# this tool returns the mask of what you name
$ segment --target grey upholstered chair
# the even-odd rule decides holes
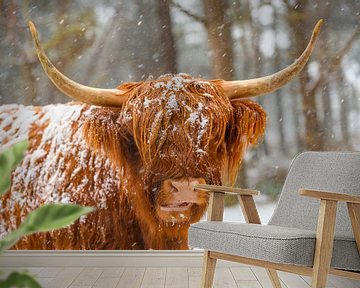
[[[216,259],[224,259],[267,268],[268,273],[274,287],[282,287],[276,272],[277,270],[313,276],[312,288],[326,287],[328,273],[360,280],[360,152],[305,152],[296,157],[292,164],[287,177],[276,209],[268,225],[261,225],[253,199],[256,191],[208,185],[200,185],[196,188],[211,191],[207,221],[191,225],[189,233],[189,246],[205,249],[202,282],[202,287],[211,287],[216,263]],[[256,224],[249,224],[226,222],[222,222],[223,210],[223,197],[226,192],[237,193],[247,222]]]

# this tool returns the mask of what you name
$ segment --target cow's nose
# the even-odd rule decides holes
[[[197,191],[193,188],[193,185],[198,184],[204,184],[207,182],[202,178],[187,178],[185,179],[175,180],[171,180],[171,184],[173,188],[174,194],[175,199],[180,202],[184,201],[189,202],[196,202],[198,195]]]
[[[204,184],[206,183],[204,179],[202,178],[184,178],[186,179],[176,180],[171,180],[171,184],[174,189],[175,187],[176,192],[182,191],[189,190],[193,191],[195,189],[191,186],[198,184]]]

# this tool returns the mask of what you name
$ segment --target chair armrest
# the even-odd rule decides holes
[[[197,184],[193,185],[193,188],[210,192],[215,192],[230,194],[241,195],[256,196],[260,195],[260,192],[256,190],[248,189],[236,188],[224,186],[211,185],[201,184]]]
[[[333,241],[333,237],[335,222],[337,202],[340,201],[346,202],[355,238],[358,251],[360,255],[360,196],[356,196],[347,194],[342,194],[333,192],[321,191],[306,189],[299,189],[299,193],[300,195],[312,197],[320,199],[320,208],[318,221],[317,238],[317,242],[316,247],[315,251],[320,251],[315,253],[314,262],[320,265],[318,260],[315,261],[315,259],[320,257],[316,254],[320,254],[321,247],[325,246],[325,250],[332,251],[332,246],[325,245],[322,243],[323,239],[323,235],[328,234],[326,237],[329,238],[325,242],[329,243]],[[331,222],[330,224],[324,222]],[[331,259],[331,253],[330,256]]]
[[[259,191],[250,189],[246,189],[229,187],[212,185],[200,184],[195,184],[193,188],[210,192],[209,208],[208,213],[208,219],[211,221],[221,221],[223,217],[224,201],[224,197],[225,193],[237,195],[241,209],[243,213],[246,223],[251,223],[260,224],[261,222],[259,216],[253,197],[259,195],[260,193]]]
[[[338,193],[325,191],[321,191],[306,189],[299,189],[299,194],[303,196],[306,196],[316,198],[323,200],[341,201],[360,204],[360,196],[356,196],[347,194]]]

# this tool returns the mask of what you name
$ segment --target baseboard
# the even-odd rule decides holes
[[[114,251],[48,251],[26,250],[20,251],[8,251],[0,255],[0,267],[65,267],[70,266],[93,267],[202,267],[202,262],[203,252],[201,251]],[[221,267],[245,266],[241,264],[219,260],[217,266]]]

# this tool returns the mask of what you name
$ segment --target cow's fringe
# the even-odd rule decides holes
[[[206,167],[210,156],[216,162],[215,153],[225,138],[226,126],[232,114],[230,103],[228,98],[224,96],[216,85],[212,85],[210,82],[192,78],[185,75],[178,76],[166,75],[156,80],[147,80],[133,90],[125,107],[122,116],[119,120],[124,131],[124,134],[128,133],[133,138],[145,167],[149,173],[156,171],[169,177],[179,177],[188,174],[199,174],[203,171],[210,170]],[[171,82],[177,77],[181,79],[179,83]],[[201,125],[201,121],[207,121],[206,125]],[[191,117],[195,121],[190,121]],[[203,157],[205,153],[208,157]]]
[[[103,149],[119,167],[132,156],[139,153],[146,173],[150,174],[155,171],[165,177],[181,177],[185,174],[204,176],[202,172],[211,170],[213,174],[206,177],[208,181],[219,184],[220,174],[223,182],[231,186],[235,183],[237,174],[244,154],[248,146],[256,144],[263,135],[266,124],[266,114],[261,106],[251,100],[240,100],[232,102],[226,97],[217,81],[205,81],[182,75],[185,80],[179,90],[168,88],[174,75],[166,75],[156,80],[148,80],[140,83],[126,83],[119,88],[129,90],[129,99],[121,112],[117,109],[96,109],[92,115],[84,124],[84,135],[88,143],[96,149]],[[168,106],[170,97],[174,98],[178,104],[176,108]],[[197,113],[199,121],[189,122],[192,113]],[[203,119],[208,121],[206,127],[200,126]],[[132,144],[137,146],[136,152]]]

